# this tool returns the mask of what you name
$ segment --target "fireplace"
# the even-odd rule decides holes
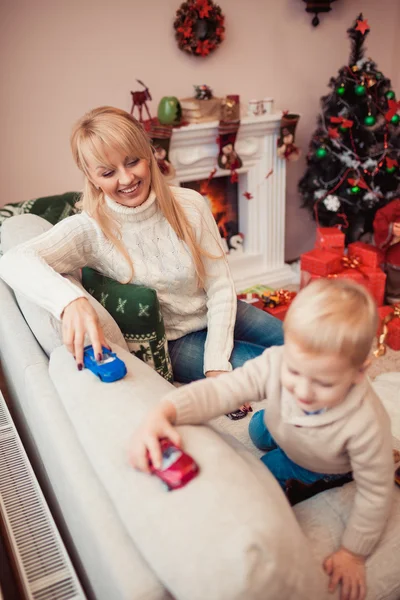
[[[234,249],[233,240],[232,239],[240,233],[238,203],[238,183],[231,181],[230,175],[222,175],[222,176],[186,182],[182,182],[181,185],[195,190],[201,194],[209,206],[212,212],[224,242],[225,250],[228,253]]]
[[[176,176],[180,185],[193,188],[200,192],[210,204],[224,240],[224,244],[237,290],[239,291],[256,284],[262,284],[278,287],[295,282],[296,278],[291,268],[284,261],[285,189],[285,162],[276,155],[277,138],[279,134],[280,114],[267,114],[262,116],[242,118],[235,147],[244,164],[238,171],[238,181],[232,188],[228,185],[230,172],[217,167],[218,146],[216,140],[218,136],[218,121],[188,126],[174,129],[171,141],[170,159],[176,170]],[[222,204],[225,208],[221,210],[221,198],[224,193],[232,205]],[[230,223],[227,228],[227,217],[222,214],[227,209]],[[205,193],[207,181],[209,194]],[[213,200],[214,195],[219,197],[218,201]],[[214,170],[213,178],[209,177]]]

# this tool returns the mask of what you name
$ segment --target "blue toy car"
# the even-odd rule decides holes
[[[97,361],[93,349],[92,345],[84,347],[84,366],[98,376],[101,381],[106,382],[113,382],[123,378],[127,372],[126,365],[116,354],[105,347],[102,347],[103,357],[103,361]]]

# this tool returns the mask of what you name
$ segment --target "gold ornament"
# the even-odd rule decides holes
[[[352,71],[355,72],[359,71],[359,67],[357,65],[353,65],[351,68]]]

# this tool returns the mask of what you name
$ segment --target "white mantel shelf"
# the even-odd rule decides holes
[[[237,170],[239,177],[239,229],[244,235],[244,248],[242,252],[229,252],[228,259],[237,290],[239,291],[256,284],[262,284],[279,287],[296,282],[296,277],[292,270],[284,261],[286,173],[286,162],[277,156],[276,150],[281,118],[281,113],[242,118],[235,147],[243,162],[242,168]],[[174,129],[171,141],[170,159],[176,170],[176,178],[180,183],[207,178],[213,169],[217,169],[214,177],[230,175],[230,170],[219,169],[217,165],[218,147],[218,121],[205,123],[190,125]],[[251,193],[254,198],[247,200],[243,195],[244,191]],[[272,168],[274,173],[267,177]]]

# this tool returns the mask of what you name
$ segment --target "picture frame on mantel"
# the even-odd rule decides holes
[[[248,116],[241,119],[240,128],[235,146],[244,164],[238,171],[238,196],[239,230],[243,237],[243,252],[231,252],[227,255],[237,292],[257,284],[264,284],[273,287],[282,287],[296,282],[296,276],[290,266],[284,262],[286,187],[286,162],[277,156],[276,148],[280,130],[281,112],[259,116]],[[217,165],[218,147],[216,140],[218,136],[218,120],[206,123],[194,124],[174,129],[170,149],[170,159],[176,170],[176,179],[179,184],[205,179],[215,169],[214,178],[229,175],[229,170],[219,169]]]

